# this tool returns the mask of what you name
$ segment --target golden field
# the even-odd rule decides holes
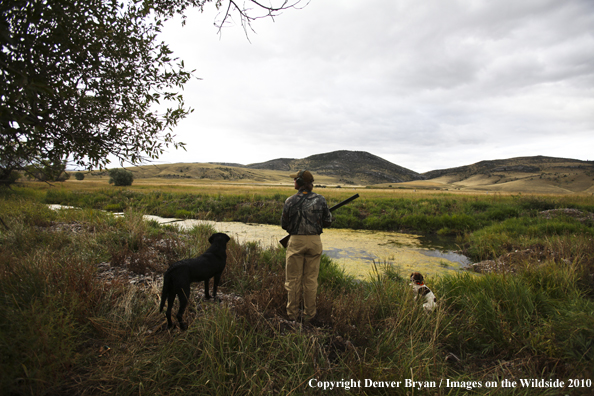
[[[527,194],[594,194],[594,168],[590,162],[542,157],[527,157],[500,161],[494,165],[488,161],[462,167],[424,173],[432,179],[418,180],[399,183],[374,183],[371,179],[367,181],[359,178],[354,182],[345,182],[348,177],[340,170],[332,174],[327,171],[312,171],[315,178],[315,186],[340,189],[350,188],[386,191],[390,190],[419,192],[414,190],[433,191],[449,191],[478,193]],[[178,163],[174,164],[145,165],[125,168],[134,174],[133,188],[154,188],[175,190],[194,189],[204,190],[216,188],[217,192],[231,191],[236,188],[243,190],[265,188],[292,189],[293,182],[289,175],[294,171],[285,170],[255,169],[232,164],[196,163]],[[94,188],[106,185],[109,180],[108,171],[84,172],[86,178],[82,181],[77,181],[72,178],[64,184],[68,189],[73,182],[79,188]],[[377,172],[385,171],[378,168]]]

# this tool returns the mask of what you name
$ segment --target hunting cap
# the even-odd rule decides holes
[[[296,179],[300,179],[305,183],[311,183],[315,180],[314,179],[313,175],[307,170],[301,170],[298,172],[290,175],[290,177]]]

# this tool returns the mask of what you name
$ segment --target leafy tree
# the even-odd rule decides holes
[[[82,172],[76,172],[75,175],[75,179],[80,181],[83,180],[84,180],[85,176]]]
[[[69,173],[64,171],[58,177],[56,181],[65,181],[70,179],[70,175]]]
[[[70,175],[65,171],[66,163],[61,161],[53,162],[46,160],[41,160],[40,162],[26,166],[25,171],[26,176],[31,179],[36,179],[40,181],[57,181],[62,182],[69,179]]]
[[[17,171],[14,170],[9,174],[8,179],[8,184],[12,184],[16,182],[17,180],[21,178],[21,174]]]
[[[116,186],[128,186],[132,184],[134,178],[132,172],[122,168],[109,169],[110,180],[109,178],[109,184],[113,184]]]
[[[8,182],[11,172],[33,164],[43,167],[42,161],[61,163],[68,160],[88,169],[106,166],[109,162],[107,156],[111,154],[122,162],[139,163],[147,159],[155,159],[169,146],[184,147],[183,143],[174,141],[173,128],[192,111],[185,104],[180,92],[193,75],[178,58],[174,58],[166,43],[158,41],[157,37],[165,21],[191,7],[202,8],[210,2],[222,11],[219,28],[229,23],[231,14],[237,14],[246,31],[254,19],[276,16],[283,9],[295,7],[299,2],[281,1],[279,6],[265,6],[253,0],[246,3],[254,7],[240,6],[231,0],[7,0],[0,3],[0,182]]]

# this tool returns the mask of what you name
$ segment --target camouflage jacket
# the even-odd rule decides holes
[[[292,235],[318,235],[322,233],[322,228],[330,225],[332,221],[332,216],[328,208],[325,198],[321,195],[312,192],[305,189],[300,189],[298,193],[288,198],[285,202],[283,209],[281,223],[282,228]]]

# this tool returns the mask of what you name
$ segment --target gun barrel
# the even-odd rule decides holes
[[[333,206],[329,209],[331,212],[345,205],[358,198],[359,196],[359,194],[355,194],[349,198]]]

